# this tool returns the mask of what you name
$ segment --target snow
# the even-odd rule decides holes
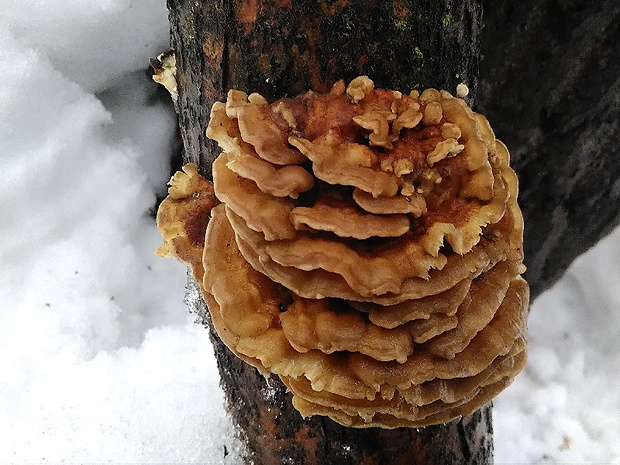
[[[595,247],[576,260],[560,283],[537,299],[531,309],[529,321],[529,359],[524,371],[509,388],[495,400],[494,423],[496,434],[496,455],[499,462],[554,463],[620,463],[620,391],[616,388],[620,359],[617,338],[620,333],[620,293],[618,287],[620,272],[620,228],[616,230]]]
[[[0,5],[0,60],[3,64],[3,77],[0,89],[1,195],[0,250],[0,374],[0,462],[175,462],[212,461],[224,456],[223,446],[234,452],[211,346],[203,328],[196,324],[183,303],[186,270],[179,263],[158,259],[153,252],[161,242],[151,214],[157,195],[165,193],[176,120],[170,107],[152,97],[159,90],[147,75],[148,59],[167,47],[166,9],[158,2],[59,2],[25,2]],[[100,38],[108,36],[111,40],[101,48]]]
[[[153,97],[159,91],[146,74],[148,59],[167,49],[167,20],[164,0],[19,0],[0,1],[0,62],[4,63],[0,91],[0,169],[3,175],[0,198],[0,463],[81,462],[191,462],[231,464],[240,462],[225,412],[215,363],[207,334],[184,305],[185,269],[178,263],[157,258],[152,252],[160,243],[152,215],[157,196],[164,195],[174,145],[175,118],[170,105]],[[495,401],[494,420],[497,462],[620,462],[620,390],[615,389],[620,358],[615,335],[620,334],[620,292],[616,290],[620,267],[620,229],[576,262],[561,283],[534,303],[530,320],[530,358],[524,373]]]
[[[107,88],[128,71],[143,69],[145,61],[168,49],[168,27],[167,12],[164,0],[61,0],[3,0],[0,4],[0,21],[5,22],[16,39],[26,47],[34,49],[45,55],[58,71],[90,92],[96,92]]]

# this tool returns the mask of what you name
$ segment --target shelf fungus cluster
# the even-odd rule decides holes
[[[327,95],[310,92],[293,99],[282,99],[270,104],[260,95],[231,90],[226,102],[213,105],[207,136],[217,141],[223,151],[213,164],[213,185],[200,177],[195,166],[187,165],[171,179],[169,197],[161,205],[157,222],[164,239],[160,255],[174,255],[191,266],[200,283],[218,335],[235,354],[263,372],[277,374],[292,393],[294,406],[303,416],[324,415],[351,427],[419,427],[448,421],[474,412],[508,385],[524,365],[528,286],[522,278],[522,217],[516,202],[517,182],[506,147],[496,139],[487,120],[449,93],[432,89],[408,94],[374,88],[372,80],[362,75],[348,84],[338,81]]]

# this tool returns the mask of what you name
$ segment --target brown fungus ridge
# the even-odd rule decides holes
[[[422,344],[433,338],[457,327],[459,321],[457,316],[438,313],[431,315],[427,320],[415,320],[406,325],[415,343]],[[468,296],[458,309],[470,306],[471,300]]]
[[[362,100],[373,91],[374,87],[374,83],[368,76],[364,75],[355,78],[350,82],[346,89],[346,94],[352,103],[358,103]]]
[[[352,118],[354,124],[368,131],[366,135],[370,146],[374,146],[381,147],[388,150],[393,148],[393,141],[397,139],[392,132],[391,126],[395,123],[399,115],[394,110],[399,108],[393,104],[402,98],[401,92],[388,91],[380,89],[370,91],[360,103],[363,113]],[[400,125],[402,129],[402,119]]]
[[[287,197],[283,198],[276,198],[260,190],[254,182],[239,176],[227,167],[231,157],[228,153],[222,153],[214,162],[212,168],[215,193],[220,200],[247,222],[248,227],[255,231],[259,231],[267,240],[284,239],[290,239],[295,237],[297,233],[290,219],[290,213],[294,207],[293,199]]]
[[[156,225],[165,243],[155,251],[160,257],[169,258],[174,256],[192,269],[195,279],[199,281],[202,279],[203,271],[201,263],[204,244],[204,237],[211,210],[219,203],[214,193],[213,185],[200,176],[196,165],[188,164],[183,167],[183,171],[175,173],[169,182],[169,195],[161,204],[157,212]]]
[[[278,286],[265,276],[256,272],[248,266],[237,266],[244,263],[242,256],[234,245],[234,240],[229,231],[230,226],[219,218],[225,218],[225,205],[221,205],[212,210],[212,219],[207,227],[206,236],[207,243],[205,248],[203,264],[205,271],[203,282],[204,288],[211,294],[221,307],[226,306],[226,312],[222,312],[222,319],[228,327],[234,328],[233,332],[239,336],[254,337],[277,325],[279,314],[278,306],[281,302],[282,296],[278,291]]]
[[[226,105],[226,115],[237,120],[240,134],[242,139],[253,146],[259,156],[269,162],[279,165],[285,165],[302,163],[306,158],[298,151],[288,145],[288,132],[294,128],[294,122],[290,122],[277,118],[265,99],[257,94],[248,95],[238,90],[231,90],[228,94]]]
[[[320,200],[311,207],[297,207],[292,210],[290,216],[292,222],[297,230],[309,230],[329,232],[341,237],[363,240],[375,237],[397,237],[406,234],[410,228],[409,218],[405,215],[376,215],[365,213],[352,206],[333,206]]]
[[[255,337],[250,337],[234,333],[237,329],[233,320],[231,325],[226,324],[223,317],[232,304],[225,301],[221,304],[210,294],[203,289],[203,293],[213,320],[214,326],[220,337],[233,353],[265,374],[273,373],[281,377],[289,377],[296,378],[303,377],[311,383],[313,389],[320,391],[325,390],[351,399],[374,398],[377,394],[362,382],[351,376],[347,369],[346,357],[342,357],[326,354],[318,350],[310,350],[304,353],[298,352],[293,348],[282,330],[275,327],[271,327]]]
[[[353,291],[348,285],[342,276],[319,269],[308,272],[291,267],[282,267],[266,256],[260,257],[240,236],[235,236],[238,247],[244,258],[255,270],[268,276],[275,281],[290,289],[296,294],[308,299],[320,299],[328,297],[345,298],[356,298],[363,300],[361,296]]]
[[[377,146],[389,149],[393,147],[391,139],[392,139],[390,132],[390,123],[397,119],[398,116],[389,111],[377,109],[373,109],[353,118],[354,123],[359,126],[370,131],[368,139],[370,146]]]
[[[388,361],[395,360],[400,363],[404,363],[409,355],[413,353],[413,343],[410,333],[404,328],[398,328],[390,330],[379,327],[369,322],[359,313],[342,303],[331,302],[326,299],[317,300],[305,299],[296,299],[280,316],[280,320],[284,333],[291,344],[298,352],[307,352],[313,348],[329,354],[340,351],[358,352],[381,361]]]
[[[382,214],[386,215],[393,214],[410,214],[414,217],[421,217],[427,210],[426,203],[424,197],[420,195],[412,195],[408,196],[402,195],[374,197],[366,192],[356,188],[353,192],[353,199],[361,208],[367,212],[374,214]]]
[[[466,278],[459,282],[449,289],[441,293],[416,299],[407,300],[398,304],[385,306],[370,302],[350,302],[351,306],[359,311],[366,312],[370,321],[378,326],[390,329],[397,327],[409,322],[417,320],[429,320],[433,315],[440,314],[452,317],[468,295],[472,279]]]
[[[314,177],[300,166],[295,165],[279,166],[264,160],[258,155],[254,147],[242,139],[236,120],[226,115],[226,104],[217,101],[212,107],[210,119],[206,132],[207,137],[215,140],[225,153],[229,154],[228,168],[240,176],[255,182],[260,190],[276,197],[287,197],[298,198],[300,192],[304,192],[312,188],[314,184]]]
[[[224,344],[238,357],[250,365],[258,369],[263,375],[268,376],[270,372],[262,363],[259,359],[245,355],[237,351],[236,348],[239,344],[240,338],[227,326],[222,317],[220,307],[212,294],[208,293],[201,285],[201,293],[209,311],[214,329]]]
[[[210,139],[215,140],[225,153],[255,152],[253,146],[242,140],[237,122],[234,118],[230,118],[226,113],[226,104],[222,102],[215,102],[211,109],[209,123],[206,130],[206,134]]]
[[[433,167],[434,164],[446,158],[450,158],[456,156],[466,147],[458,142],[455,138],[448,138],[438,143],[435,147],[427,156],[427,162],[430,167]]]
[[[510,217],[512,222],[512,226],[509,230],[508,242],[510,243],[509,259],[513,261],[521,263],[523,260],[523,234],[524,228],[522,212],[517,202],[518,188],[518,179],[516,173],[511,169],[505,169],[502,173],[503,178],[508,187],[510,194],[510,199],[507,206],[507,211],[504,217]],[[497,141],[496,145],[498,158],[502,164],[508,165],[509,161],[509,153],[506,147],[501,141]],[[522,268],[519,273],[524,273],[525,268]]]
[[[283,378],[284,383],[293,391],[295,396],[318,406],[351,416],[359,416],[370,423],[376,415],[390,415],[410,422],[423,421],[429,416],[444,411],[450,411],[452,408],[474,400],[483,388],[505,379],[510,380],[520,372],[526,360],[523,344],[516,343],[508,355],[499,357],[488,367],[476,376],[446,380],[435,379],[421,384],[410,390],[396,392],[389,398],[377,396],[373,400],[363,399],[350,399],[323,391],[316,392],[305,378]],[[486,398],[478,398],[478,402],[485,403]]]
[[[443,254],[433,257],[414,241],[404,240],[378,254],[365,255],[336,240],[332,240],[301,232],[292,240],[266,241],[261,234],[251,229],[240,216],[235,214],[232,210],[228,210],[229,219],[237,236],[245,241],[264,261],[267,257],[283,267],[292,267],[305,271],[320,269],[341,275],[350,287],[363,296],[381,295],[389,292],[398,293],[403,282],[407,279],[413,277],[428,279],[430,269],[442,269],[448,260]]]
[[[512,374],[516,375],[521,368],[520,363],[514,363],[518,360],[525,360],[526,356],[525,347],[525,339],[521,337],[516,340],[508,352],[495,358],[492,363],[479,373],[473,376],[447,379],[436,378],[410,387],[406,389],[397,389],[392,386],[383,388],[379,396],[370,402],[381,400],[392,401],[397,394],[407,403],[417,406],[426,405],[440,400],[445,403],[453,403],[475,391],[480,386],[497,381],[498,372],[501,373],[500,377],[505,375],[507,370],[513,370]],[[367,398],[355,402],[368,402]]]
[[[498,356],[507,354],[517,339],[525,336],[525,321],[529,299],[529,288],[523,279],[516,277],[512,281],[505,298],[490,323],[473,338],[468,346],[451,359],[444,359],[422,351],[415,351],[404,364],[395,364],[395,362],[380,363],[359,354],[352,354],[348,361],[350,369],[354,376],[363,380],[369,386],[379,392],[387,386],[396,386],[400,389],[407,389],[414,385],[436,378],[449,379],[473,376],[481,372]]]
[[[492,269],[475,279],[472,283],[470,289],[470,305],[459,307],[455,315],[458,319],[458,324],[450,330],[431,339],[424,347],[429,353],[449,359],[455,358],[456,354],[465,349],[478,332],[485,328],[493,318],[497,310],[504,300],[511,282],[518,273],[518,268],[514,262],[505,261],[495,265]]]
[[[345,86],[344,81],[337,81],[328,94],[322,94],[311,91],[295,99],[282,99],[274,103],[273,107],[278,107],[280,111],[294,115],[297,126],[296,131],[292,131],[290,135],[303,135],[304,138],[312,141],[331,130],[335,131],[343,138],[350,141],[355,141],[359,139],[359,135],[353,123],[352,118],[362,113],[362,107],[351,102],[345,97]]]
[[[248,155],[239,155],[234,157],[227,163],[227,167],[241,177],[254,181],[260,190],[275,197],[289,197],[297,199],[300,193],[310,190],[314,184],[314,178],[305,170],[301,167],[296,165],[290,165],[278,168],[274,165],[259,158]]]
[[[483,169],[490,171],[489,158],[489,154],[494,152],[494,145],[495,137],[487,120],[483,116],[473,112],[464,100],[453,97],[448,91],[441,91],[439,99],[446,121],[455,124],[461,131],[461,137],[458,141],[462,141],[466,155],[467,169],[471,172],[477,171]]]
[[[399,99],[394,101],[392,105],[392,110],[398,115],[392,124],[392,138],[397,141],[400,136],[401,131],[406,128],[411,129],[415,128],[423,120],[423,115],[420,111],[420,105],[418,101],[410,95],[408,96],[403,96]]]
[[[417,299],[442,293],[464,279],[478,275],[499,261],[505,259],[508,247],[496,238],[486,239],[469,253],[463,256],[452,255],[448,258],[446,266],[441,270],[431,270],[429,279],[417,278],[409,278],[403,282],[399,293],[388,292],[378,296],[363,296],[351,288],[341,275],[320,269],[306,271],[293,267],[283,266],[275,262],[267,255],[259,255],[250,244],[237,235],[237,243],[244,257],[253,268],[262,273],[291,290],[296,294],[306,298],[317,299],[328,297],[340,298],[358,302],[371,302],[386,306],[393,305],[409,300]]]
[[[526,359],[525,342],[524,338],[519,338],[506,355],[499,356],[486,368],[476,375],[470,377],[446,379],[437,378],[411,387],[411,388],[399,391],[399,395],[408,403],[414,405],[426,405],[439,400],[448,403],[455,402],[472,392],[477,388],[487,383],[496,381],[498,374],[503,377],[509,373],[514,376],[521,370]]]
[[[378,427],[386,429],[393,429],[402,427],[417,428],[443,423],[470,415],[496,396],[510,384],[513,378],[505,377],[497,382],[481,388],[469,399],[465,398],[450,404],[440,403],[431,407],[426,406],[405,414],[396,416],[389,413],[376,413],[371,416],[356,412],[350,415],[345,412],[311,402],[299,396],[293,396],[293,406],[306,418],[317,415],[328,416],[334,421],[344,426],[356,428],[371,428]]]
[[[377,197],[381,195],[392,196],[396,194],[399,186],[395,178],[389,174],[373,167],[377,162],[377,156],[369,147],[359,144],[343,141],[333,130],[313,141],[293,136],[289,137],[289,143],[297,148],[313,163],[312,168],[315,176],[319,179],[328,183],[356,187]]]
[[[444,242],[449,243],[453,251],[462,255],[470,251],[479,241],[485,226],[499,222],[504,216],[507,205],[511,202],[516,203],[516,186],[507,182],[503,172],[513,171],[508,167],[498,163],[494,163],[496,172],[493,185],[494,194],[492,199],[489,203],[480,205],[476,208],[459,209],[463,202],[453,202],[451,214],[430,212],[424,219],[426,226],[426,231],[419,240],[427,252],[433,256],[437,255]]]

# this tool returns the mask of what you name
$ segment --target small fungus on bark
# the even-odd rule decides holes
[[[449,92],[427,89],[421,94],[376,89],[369,78],[361,75],[346,86],[341,80],[326,94],[313,93],[269,103],[259,95],[230,90],[227,102],[214,104],[207,133],[224,151],[213,164],[213,185],[201,178],[193,164],[172,178],[168,197],[161,205],[157,220],[164,242],[159,254],[178,257],[193,269],[209,308],[216,331],[232,352],[264,373],[276,373],[293,394],[293,405],[304,416],[325,415],[348,427],[423,427],[471,414],[507,386],[524,366],[528,284],[523,280],[522,219],[517,202],[517,177],[509,165],[508,149],[496,138],[487,120]]]
[[[151,58],[150,63],[153,70],[153,80],[166,88],[174,101],[178,101],[178,91],[176,77],[176,56],[174,51],[170,50],[161,54],[155,59]]]

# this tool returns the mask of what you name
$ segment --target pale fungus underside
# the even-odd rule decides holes
[[[169,195],[160,207],[157,224],[165,241],[159,254],[176,257],[190,266],[199,282],[219,337],[236,355],[265,373],[276,373],[293,394],[293,404],[304,416],[325,415],[348,427],[419,427],[443,422],[472,413],[507,386],[524,365],[528,286],[522,278],[522,218],[517,202],[517,182],[506,147],[496,139],[487,120],[447,92],[431,89],[407,94],[375,88],[369,77],[360,76],[349,83],[337,82],[327,95],[310,92],[293,99],[282,99],[270,104],[259,95],[230,90],[227,102],[214,104],[207,133],[224,151],[213,164],[213,185],[200,177],[194,165],[187,165],[171,179]]]

